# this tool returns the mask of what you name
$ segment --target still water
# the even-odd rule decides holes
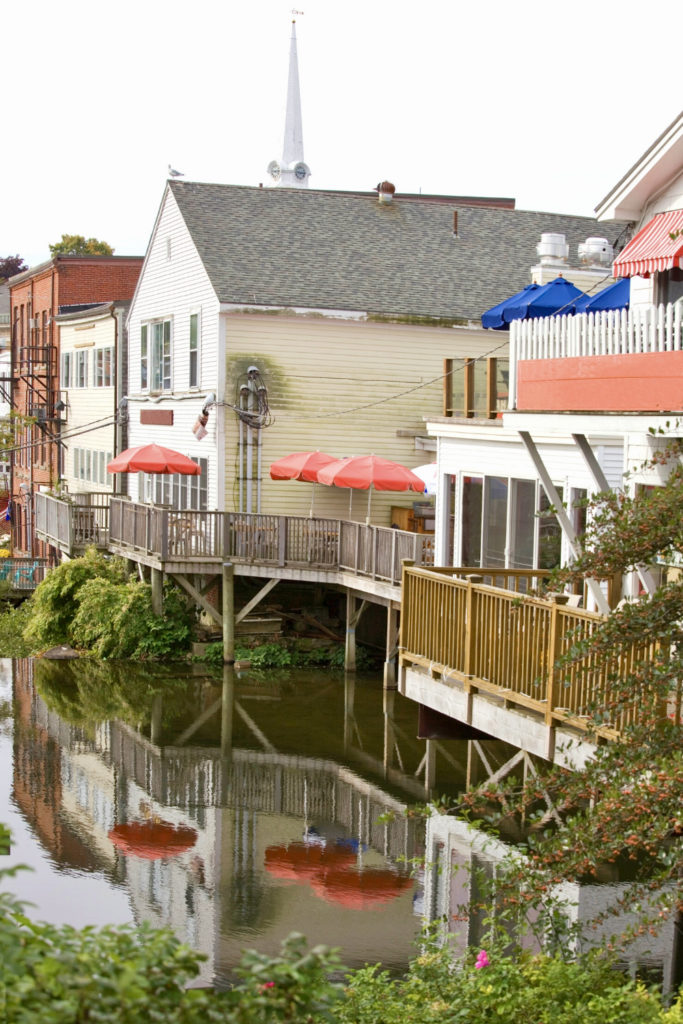
[[[415,951],[414,942],[422,924],[424,896],[422,874],[410,871],[410,862],[424,853],[424,823],[403,813],[408,805],[425,801],[426,742],[417,738],[417,708],[396,694],[383,692],[381,677],[316,671],[205,674],[184,666],[152,667],[25,659],[0,663],[0,820],[10,825],[13,839],[9,864],[29,864],[8,886],[32,905],[34,918],[75,925],[146,921],[171,927],[179,937],[208,956],[201,981],[221,984],[247,946],[274,953],[290,931],[302,931],[312,943],[336,945],[348,967],[379,961],[392,970],[401,970]],[[430,779],[441,793],[457,794],[465,785],[466,743],[450,739],[429,752]]]
[[[507,847],[472,830],[451,815],[405,816],[408,808],[438,795],[458,796],[475,766],[472,740],[420,740],[416,705],[383,688],[381,677],[317,671],[225,672],[211,675],[195,667],[28,660],[0,662],[0,820],[12,829],[11,853],[1,866],[29,865],[4,884],[33,907],[34,918],[77,926],[146,921],[171,927],[178,937],[206,955],[199,983],[226,985],[245,947],[275,954],[290,931],[304,932],[310,942],[337,946],[347,967],[379,962],[392,971],[403,970],[414,953],[422,923],[438,919],[458,951],[485,943],[484,925],[471,900],[473,880],[482,872],[492,878]],[[638,941],[626,956],[624,966],[668,987],[679,977],[672,921],[655,937]],[[606,876],[601,884],[563,887],[569,920],[589,927],[592,918],[624,895],[621,881]],[[477,741],[477,758],[495,772],[515,751],[501,743]],[[590,945],[602,936],[593,930]]]

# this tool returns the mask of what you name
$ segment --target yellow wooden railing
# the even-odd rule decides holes
[[[652,647],[634,647],[607,665],[589,658],[558,669],[557,662],[580,639],[589,637],[604,616],[560,603],[563,597],[528,596],[543,581],[541,573],[523,570],[477,570],[477,576],[458,568],[428,570],[405,565],[403,576],[400,651],[402,665],[417,664],[443,680],[459,681],[466,692],[486,692],[504,698],[507,703],[539,712],[547,725],[568,722],[583,730],[588,730],[590,710],[595,701],[608,708],[616,693],[609,679],[627,674],[636,664],[652,657]],[[637,707],[624,707],[623,700],[599,732],[608,737],[617,736],[637,715]],[[484,581],[487,575],[498,582],[505,577],[503,586]]]

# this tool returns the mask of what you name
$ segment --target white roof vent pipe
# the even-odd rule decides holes
[[[395,187],[390,181],[382,181],[374,188],[379,194],[379,199],[380,203],[390,203],[393,199],[395,191]]]
[[[569,248],[564,234],[554,233],[542,233],[541,240],[536,247],[537,254],[540,259],[541,264],[566,264],[569,256]]]
[[[583,265],[603,267],[611,267],[614,258],[613,247],[607,239],[602,237],[588,237],[585,242],[578,245],[578,256],[579,260]]]

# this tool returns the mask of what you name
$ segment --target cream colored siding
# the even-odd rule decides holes
[[[60,324],[61,377],[65,354],[69,353],[74,360],[81,351],[87,353],[88,387],[62,387],[61,394],[67,406],[61,417],[67,416],[63,428],[65,443],[63,454],[62,478],[71,493],[111,490],[113,478],[108,473],[102,483],[99,467],[103,461],[100,453],[111,458],[115,450],[115,362],[116,326],[113,316],[107,314],[76,322]],[[95,388],[95,352],[104,348],[112,348],[112,386]],[[74,463],[77,450],[84,453],[83,465],[89,462],[90,467],[89,480],[74,470],[79,468]],[[98,462],[98,472],[92,471],[95,458]],[[93,426],[104,421],[106,425],[93,430]]]
[[[219,418],[214,408],[209,420],[207,437],[198,442],[192,431],[206,394],[218,389],[218,301],[173,196],[167,192],[154,230],[128,320],[129,336],[129,446],[154,442],[173,448],[191,457],[208,459],[209,508],[220,507],[218,488],[220,477],[216,455],[216,431]],[[140,387],[140,347],[141,325],[156,320],[171,320],[171,390],[152,396]],[[190,317],[199,313],[199,387],[191,389],[189,383]],[[169,426],[140,424],[140,412],[145,409],[172,410],[174,423]],[[137,497],[137,477],[130,476],[131,497]],[[151,351],[151,331],[148,330],[148,351]]]
[[[287,315],[227,314],[226,319],[227,379],[226,402],[238,405],[240,385],[249,365],[257,365],[266,385],[273,423],[262,431],[261,474],[261,510],[268,513],[306,514],[311,506],[312,484],[270,480],[270,463],[292,452],[318,449],[337,457],[374,453],[412,467],[432,460],[430,453],[416,447],[415,436],[426,437],[425,418],[441,414],[443,406],[443,367],[445,358],[461,359],[493,352],[502,358],[507,355],[506,338],[477,329],[438,328]],[[237,508],[239,498],[238,464],[239,430],[237,415],[226,409],[225,448],[227,509]],[[347,489],[315,486],[315,516],[349,517],[349,494]],[[402,505],[425,498],[415,493],[372,493],[372,522],[389,526],[391,504]],[[355,491],[352,498],[352,519],[365,520],[368,493]]]

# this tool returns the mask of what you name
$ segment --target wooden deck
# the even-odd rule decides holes
[[[35,494],[35,527],[37,536],[58,549],[69,557],[75,557],[82,554],[87,547],[94,546],[105,551],[108,546],[111,492],[91,492],[61,497],[57,497],[39,492]]]
[[[400,589],[403,560],[408,559],[422,566],[433,564],[433,541],[431,536],[334,519],[221,512],[179,511],[112,498],[108,545],[109,550],[168,572],[215,572],[223,562],[277,569],[311,569],[352,574],[360,579],[385,583]]]
[[[505,707],[534,712],[544,727],[568,726],[586,733],[590,706],[596,698],[608,703],[612,694],[609,680],[611,673],[626,674],[633,664],[651,657],[652,647],[636,647],[607,667],[582,661],[559,671],[557,661],[582,636],[588,636],[603,619],[603,615],[562,604],[552,598],[531,597],[531,592],[541,580],[540,574],[522,570],[490,570],[489,579],[502,587],[483,581],[481,575],[467,576],[473,570],[451,569],[423,569],[407,567],[404,572],[400,644],[400,668],[419,667],[441,686],[456,686],[465,699],[481,693],[504,702]],[[621,733],[637,714],[636,705],[616,711],[612,720],[599,731],[607,739]],[[464,699],[461,705],[471,711],[471,700]],[[680,693],[677,707],[680,716]],[[519,597],[522,590],[529,596]]]

